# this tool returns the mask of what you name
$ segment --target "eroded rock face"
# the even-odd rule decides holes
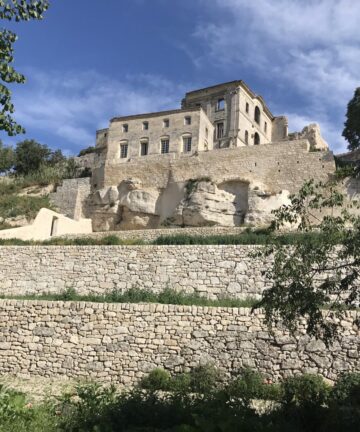
[[[287,190],[277,194],[270,192],[263,184],[254,184],[238,179],[230,180],[217,184],[208,179],[191,180],[181,189],[184,197],[169,216],[169,212],[164,213],[164,198],[167,192],[154,189],[142,188],[141,183],[135,179],[128,179],[117,186],[112,186],[96,192],[94,196],[95,207],[92,218],[94,231],[152,229],[160,227],[163,222],[169,226],[187,226],[191,227],[212,226],[224,226],[228,227],[239,226],[244,223],[255,225],[268,225],[273,218],[272,210],[289,203]]]
[[[238,226],[243,222],[245,214],[245,203],[242,203],[240,197],[223,189],[219,189],[219,187],[210,181],[199,181],[193,186],[193,190],[187,193],[187,195],[181,202],[175,211],[172,220],[174,225],[193,226],[208,226],[212,225],[233,226]]]
[[[118,186],[113,186],[99,190],[94,195],[93,200],[96,207],[93,213],[93,227],[94,231],[122,230],[128,230],[150,228],[156,228],[159,224],[160,217],[157,213],[157,204],[159,197],[159,192],[156,190],[148,190],[142,189],[140,181],[136,179],[127,179]]]
[[[289,192],[285,190],[278,193],[272,193],[265,188],[264,185],[253,185],[249,191],[249,208],[245,218],[245,223],[252,225],[262,226],[270,224],[274,218],[272,211],[279,208],[280,206],[290,204]]]

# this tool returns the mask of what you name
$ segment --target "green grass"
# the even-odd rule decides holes
[[[255,299],[249,298],[242,300],[225,297],[218,300],[210,300],[197,294],[189,294],[181,291],[179,292],[170,288],[165,289],[158,294],[146,289],[132,288],[123,292],[115,289],[102,295],[96,294],[90,294],[82,295],[77,293],[72,287],[58,294],[44,293],[40,294],[16,296],[0,296],[0,298],[6,299],[27,300],[62,301],[78,301],[102,303],[153,303],[179,305],[219,307],[251,307],[256,303]]]
[[[299,242],[312,241],[316,241],[320,234],[316,233],[308,233],[304,234],[292,233],[281,234],[277,235],[262,230],[260,231],[251,231],[236,235],[225,235],[197,236],[177,234],[178,235],[161,236],[155,240],[150,242],[135,238],[131,239],[122,239],[114,235],[107,236],[100,238],[87,237],[71,238],[55,238],[41,242],[39,241],[24,241],[17,239],[0,240],[0,245],[44,245],[53,246],[90,245],[153,245],[262,245],[271,244],[275,242],[285,245],[291,245]]]
[[[40,209],[44,207],[52,209],[48,196],[39,197],[29,196],[7,195],[0,195],[0,217],[5,218],[11,218],[22,215],[28,219],[33,219],[37,214]]]

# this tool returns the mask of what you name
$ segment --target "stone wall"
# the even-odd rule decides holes
[[[256,369],[274,379],[298,373],[317,373],[333,381],[342,372],[359,371],[359,332],[352,324],[356,316],[355,312],[348,312],[346,318],[341,321],[340,339],[328,349],[320,342],[302,335],[293,340],[285,331],[277,330],[274,339],[270,337],[263,322],[261,310],[252,315],[249,309],[236,309],[162,305],[154,304],[104,304],[0,300],[0,373],[25,377],[29,376],[83,378],[130,385],[155,367],[164,367],[172,372],[178,372],[206,363],[214,363],[227,376],[237,372],[241,367],[248,366]]]
[[[292,193],[297,191],[304,181],[312,177],[316,180],[326,181],[330,174],[334,173],[335,167],[334,159],[331,152],[309,152],[309,143],[306,139],[296,141],[286,141],[258,146],[252,146],[212,150],[208,152],[200,152],[192,157],[179,154],[152,155],[132,160],[125,164],[115,159],[108,160],[106,164],[93,172],[93,186],[98,189],[114,185],[118,185],[124,180],[131,178],[139,179],[144,187],[165,189],[169,183],[179,183],[196,178],[209,177],[218,184],[236,179],[252,183],[257,182],[266,185],[267,189],[276,193],[286,190]]]
[[[68,235],[65,238],[72,239],[84,237],[88,238],[99,239],[110,236],[115,236],[122,240],[141,240],[150,242],[164,236],[171,236],[184,235],[205,237],[209,236],[224,235],[238,235],[244,232],[245,228],[241,227],[228,227],[215,226],[211,227],[196,227],[174,228],[153,229],[137,230],[116,231],[96,232],[90,234]]]
[[[270,264],[259,259],[252,258],[249,254],[255,246],[234,246],[230,245],[212,246],[205,245],[199,246],[190,246],[4,246],[0,248],[0,293],[7,295],[17,295],[49,292],[57,293],[68,287],[75,288],[80,294],[95,293],[100,294],[113,289],[125,290],[134,287],[150,289],[157,293],[168,287],[187,292],[196,292],[214,300],[226,296],[241,298],[260,296],[267,282],[261,272]]]
[[[86,198],[90,195],[90,178],[76,178],[63,180],[62,185],[57,188],[56,192],[50,194],[51,203],[59,210],[59,212],[69,217],[77,220],[78,219],[86,217],[85,202]]]

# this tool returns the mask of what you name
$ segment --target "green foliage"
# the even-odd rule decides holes
[[[270,328],[280,322],[293,332],[297,330],[299,324],[304,317],[307,321],[306,328],[308,334],[322,339],[328,344],[336,335],[337,328],[336,319],[341,318],[345,309],[356,308],[360,301],[359,281],[360,269],[360,217],[350,213],[344,204],[344,196],[332,185],[325,186],[309,181],[304,184],[297,194],[291,197],[291,203],[273,212],[275,216],[274,229],[279,229],[290,223],[302,234],[289,248],[285,248],[281,242],[275,241],[252,255],[259,257],[274,256],[274,263],[271,269],[263,273],[271,283],[271,287],[265,290],[262,299],[256,306],[265,309],[265,319]],[[326,305],[329,311],[322,314],[322,309]]]
[[[293,404],[305,406],[318,405],[322,405],[327,401],[330,391],[330,387],[326,384],[321,376],[307,374],[287,378],[283,384],[283,402],[287,404]]]
[[[251,307],[255,304],[255,300],[250,298],[243,300],[228,298],[224,298],[217,300],[209,300],[196,294],[188,294],[168,288],[158,293],[155,293],[147,289],[133,288],[123,291],[115,289],[102,295],[94,294],[80,295],[71,286],[64,291],[57,294],[43,293],[44,294],[27,295],[11,297],[7,296],[6,298],[41,300],[68,301],[106,302],[111,303],[155,303],[181,305],[189,305],[217,307]],[[22,245],[21,240],[17,245]],[[4,241],[5,246],[7,241]]]
[[[90,146],[86,148],[81,150],[78,155],[78,157],[85,156],[83,155],[95,153],[96,150],[94,146]]]
[[[11,170],[11,169],[14,165],[15,157],[12,147],[5,147],[1,141],[0,139],[0,174],[6,173]]]
[[[33,219],[37,214],[40,209],[44,207],[52,209],[52,206],[47,196],[38,197],[32,196],[4,195],[0,195],[0,217],[5,218],[3,219],[11,218],[22,215],[28,219]]]
[[[237,401],[249,406],[252,400],[256,399],[271,400],[280,400],[282,390],[280,386],[276,384],[273,384],[264,378],[260,373],[249,368],[244,368],[234,380],[228,385],[228,390],[230,397]]]
[[[360,409],[360,373],[354,373],[343,374],[337,381],[331,392],[332,400],[342,404],[357,403]]]
[[[142,389],[153,391],[161,390],[162,391],[168,391],[171,386],[170,381],[171,383],[171,376],[169,372],[164,370],[165,369],[157,368],[152,370],[149,374],[140,380],[139,385]]]
[[[7,85],[13,83],[25,83],[25,77],[14,69],[12,65],[14,59],[13,54],[14,50],[13,45],[17,38],[16,34],[3,28],[0,32],[0,103],[1,107],[0,116],[0,130],[4,130],[10,136],[24,132],[24,129],[13,119],[14,107],[11,96],[11,92]],[[27,21],[31,19],[42,19],[42,15],[47,9],[49,5],[48,0],[0,0],[0,19],[11,21]]]
[[[27,175],[40,169],[41,166],[49,162],[52,153],[49,147],[45,145],[40,144],[33,140],[24,140],[24,141],[17,143],[15,151],[15,170],[18,175]]]
[[[348,142],[348,150],[355,150],[360,147],[360,86],[355,91],[355,92],[353,97],[348,104],[347,109],[345,126],[342,135]]]

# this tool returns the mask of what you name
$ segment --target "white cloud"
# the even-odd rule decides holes
[[[360,3],[353,0],[218,0],[212,1],[202,0],[203,6],[216,13],[216,19],[209,23],[199,25],[194,36],[207,44],[208,54],[196,60],[205,67],[209,61],[227,69],[233,68],[234,74],[245,69],[251,69],[257,77],[279,89],[290,90],[306,101],[293,114],[298,118],[305,117],[324,124],[324,135],[331,144],[334,150],[344,150],[345,146],[341,136],[341,129],[347,102],[351,98],[355,88],[360,85]],[[279,106],[284,112],[289,108],[285,106]]]
[[[35,138],[44,134],[53,138],[54,142],[60,143],[62,148],[73,148],[74,154],[80,149],[94,144],[96,129],[106,127],[110,119],[115,116],[142,113],[178,107],[185,88],[161,77],[148,75],[129,76],[120,81],[101,75],[95,71],[81,72],[59,72],[55,71],[46,73],[32,69],[25,72],[28,77],[27,85],[15,87],[14,98],[16,110],[15,114],[17,121],[23,125],[31,136]],[[51,142],[46,143],[52,147],[59,146]],[[18,137],[9,142],[19,141],[23,137]]]

